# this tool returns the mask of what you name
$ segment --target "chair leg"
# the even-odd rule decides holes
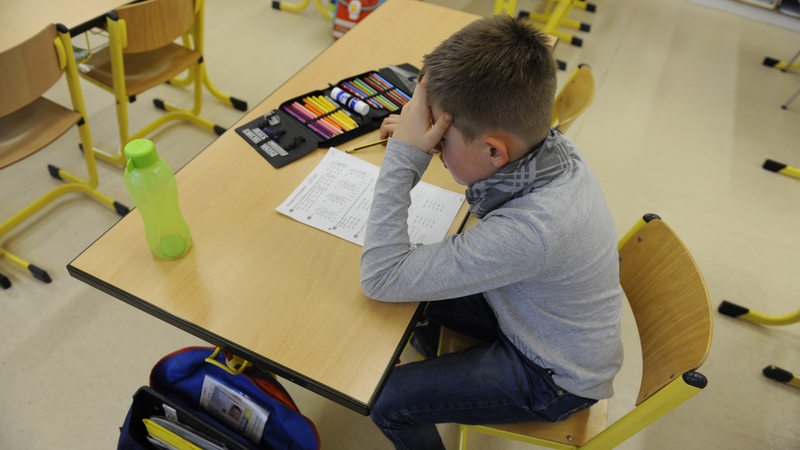
[[[783,110],[787,110],[790,104],[799,96],[800,96],[800,89],[794,93],[781,107]]]
[[[28,271],[35,278],[45,283],[50,283],[52,280],[47,272],[39,267],[33,264],[6,250],[0,248],[0,256],[6,259],[12,263]],[[11,284],[7,277],[3,276],[5,279],[3,286],[4,289],[10,288]]]
[[[770,159],[766,159],[762,166],[766,170],[782,174],[788,176],[796,178],[800,178],[800,168],[793,167]]]
[[[458,426],[459,434],[459,438],[458,449],[461,450],[466,450],[467,442],[467,440],[468,428],[463,425],[459,424]]]
[[[50,165],[49,170],[52,176],[67,182],[52,189],[0,224],[0,238],[29,218],[60,197],[72,193],[82,193],[108,207],[123,216],[129,211],[127,207],[106,195],[101,193],[81,178],[54,166]],[[50,283],[51,279],[48,273],[39,267],[4,249],[0,248],[0,256],[20,267],[30,272],[32,276],[46,283]],[[4,284],[1,278],[0,284]]]
[[[207,90],[215,97],[222,102],[240,111],[247,111],[247,102],[232,96],[222,93],[211,81],[206,70],[204,73],[204,84]],[[181,78],[174,78],[168,82],[170,84],[183,87],[189,86],[192,82],[192,78],[190,74]],[[189,32],[182,37],[184,47],[192,47],[191,38]]]
[[[280,1],[273,1],[272,4],[273,9],[296,13],[302,12],[306,8],[310,2],[310,0],[301,0],[296,3],[291,3]]]
[[[118,98],[116,105],[120,140],[120,146],[116,154],[110,154],[95,148],[94,153],[95,158],[105,162],[124,167],[127,162],[123,152],[124,146],[129,142],[133,140],[146,137],[167,123],[174,121],[186,121],[210,130],[221,136],[227,129],[200,116],[202,109],[204,78],[205,71],[203,63],[199,62],[195,67],[189,70],[189,76],[193,83],[193,105],[191,110],[176,107],[156,98],[152,101],[156,107],[167,112],[155,120],[134,133],[129,135],[128,120],[128,102]]]
[[[494,5],[493,11],[493,15],[507,14],[508,15],[514,15],[516,10],[516,0],[495,0]]]
[[[766,377],[776,381],[781,382],[796,388],[800,388],[800,378],[789,371],[773,365],[769,365],[763,369],[763,375]]]
[[[772,326],[780,326],[794,324],[800,322],[800,310],[784,315],[766,315],[736,304],[723,300],[718,309],[719,313],[735,318],[758,324]],[[789,371],[772,365],[764,368],[762,372],[765,377],[784,383],[800,389],[800,378]]]
[[[773,326],[780,326],[792,324],[800,322],[800,309],[792,313],[781,315],[766,315],[742,306],[723,300],[718,309],[720,313],[731,317],[759,324]]]
[[[307,7],[311,0],[301,0],[297,3],[294,4],[277,0],[272,0],[272,7],[273,9],[297,13],[301,12]],[[325,0],[315,0],[315,6],[318,11],[326,20],[331,21],[333,20],[333,15],[330,10],[327,9],[326,4],[333,5]]]
[[[769,57],[765,57],[763,61],[763,65],[775,68],[780,70],[784,72],[800,69],[800,61],[795,62],[800,56],[800,50],[788,62]]]
[[[199,62],[194,68],[190,69],[190,75],[194,82],[194,99],[192,109],[190,110],[183,109],[169,104],[160,99],[153,100],[155,106],[167,112],[166,114],[133,135],[130,139],[131,140],[147,135],[167,122],[175,120],[185,120],[213,131],[220,136],[227,129],[208,120],[201,117],[203,97],[203,88],[205,81],[205,67],[203,62]]]
[[[587,2],[588,1],[582,0],[577,0],[575,3],[575,7],[592,13],[596,12],[597,8],[596,4]]]
[[[122,151],[124,147],[131,139],[129,136],[128,103],[135,100],[135,98],[129,98],[119,95],[115,95],[116,99],[116,111],[119,137],[120,141],[120,145],[116,152],[112,154],[92,146],[95,159],[115,165],[124,167],[127,162]],[[87,151],[84,145],[83,151]]]
[[[549,0],[543,13],[530,13],[522,10],[518,16],[519,18],[544,23],[540,28],[542,32],[555,36],[560,40],[564,41],[574,46],[582,47],[582,39],[567,33],[562,32],[557,28],[566,27],[588,32],[591,28],[590,24],[570,19],[567,16],[571,10],[576,4],[576,0]]]
[[[204,71],[204,82],[205,86],[211,94],[224,103],[229,105],[235,109],[241,111],[247,111],[248,105],[246,101],[237,98],[223,93],[216,88],[211,81],[206,71]]]

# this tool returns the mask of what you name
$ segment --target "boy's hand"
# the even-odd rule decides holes
[[[400,119],[400,114],[391,114],[384,119],[381,124],[380,131],[380,139],[392,137],[397,124]]]
[[[412,145],[429,154],[437,153],[436,147],[449,127],[452,121],[452,116],[448,113],[442,114],[433,124],[431,112],[428,102],[425,78],[417,86],[410,102],[404,106],[392,133],[392,137]]]

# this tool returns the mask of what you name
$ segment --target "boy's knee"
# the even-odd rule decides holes
[[[385,419],[384,412],[379,406],[379,403],[376,403],[372,410],[370,414],[370,418],[374,424],[378,426],[379,428],[383,428],[387,423]]]
[[[371,419],[380,429],[388,429],[393,421],[392,417],[397,415],[397,406],[390,401],[391,395],[390,389],[385,388],[382,392],[381,395],[374,405],[370,414]]]

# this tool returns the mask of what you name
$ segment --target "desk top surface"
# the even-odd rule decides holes
[[[280,169],[274,169],[233,130],[277,107],[284,101],[362,72],[405,62],[420,66],[423,55],[477,16],[417,1],[390,0],[345,36],[325,50],[177,173],[181,206],[193,234],[194,248],[178,261],[157,261],[148,250],[139,213],[132,211],[67,266],[72,275],[116,297],[212,343],[232,350],[245,358],[267,366],[280,375],[366,415],[404,344],[418,303],[381,303],[365,297],[359,286],[359,263],[361,247],[290,219],[274,211],[327,153],[323,148]],[[455,192],[464,191],[436,161],[422,179]],[[354,154],[379,165],[385,147],[379,145]],[[378,138],[376,131],[339,147],[343,149]],[[450,231],[454,232],[466,214],[465,205]]]
[[[61,23],[70,28],[76,27],[130,2],[132,0],[3,0],[0,10],[0,52],[14,46],[35,34],[50,23]]]

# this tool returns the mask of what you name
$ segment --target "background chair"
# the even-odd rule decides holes
[[[81,63],[81,73],[83,77],[114,94],[116,101],[120,146],[114,155],[95,150],[96,158],[119,165],[125,165],[125,158],[121,150],[127,142],[146,136],[167,123],[176,120],[185,120],[220,134],[226,129],[200,116],[202,108],[203,86],[207,79],[203,58],[204,0],[149,0],[122,7],[107,15],[106,23],[109,39],[108,45],[92,53],[89,58]],[[137,95],[173,79],[184,71],[188,71],[188,78],[179,82],[193,85],[193,105],[191,109],[183,109],[170,105],[159,99],[154,99],[155,106],[168,112],[130,136],[128,126],[128,103],[135,101]],[[179,37],[184,45],[175,42]]]
[[[564,27],[586,32],[591,30],[590,24],[572,19],[567,16],[573,8],[583,9],[588,12],[596,12],[596,5],[583,0],[547,0],[543,12],[534,12],[520,11],[517,17],[543,23],[536,27],[546,33],[555,36],[559,39],[578,47],[582,46],[582,39],[559,30]],[[517,4],[516,0],[496,0],[493,11],[495,15],[503,13],[511,15],[515,14]]]
[[[0,54],[0,160],[0,169],[8,166],[40,150],[77,125],[81,142],[84,148],[91,148],[92,143],[69,32],[63,25],[49,25],[32,38]],[[50,175],[65,182],[51,190],[0,224],[0,237],[61,196],[75,192],[83,193],[124,215],[128,212],[128,208],[96,190],[98,180],[93,152],[84,152],[84,156],[88,179],[81,178],[52,165],[48,165]],[[62,77],[62,72],[66,74],[72,105],[71,110],[41,96]],[[51,278],[46,271],[1,247],[0,256],[24,268],[41,281],[50,282]],[[12,284],[7,277],[0,275],[0,286],[7,289]]]
[[[536,422],[508,425],[459,425],[460,449],[466,448],[468,432],[473,431],[557,449],[606,449],[615,447],[660,418],[706,387],[707,379],[695,370],[703,364],[710,349],[713,326],[709,296],[702,276],[689,251],[670,228],[655,215],[650,214],[643,217],[619,242],[621,283],[636,320],[641,344],[643,365],[640,389],[635,405],[629,412],[606,428],[608,401],[601,401],[559,423]],[[443,329],[441,343],[442,352],[467,347],[454,331]]]
[[[588,64],[580,64],[573,72],[565,84],[556,96],[553,113],[552,126],[565,134],[567,129],[577,117],[587,110],[593,99],[595,91],[595,83],[591,68]]]

